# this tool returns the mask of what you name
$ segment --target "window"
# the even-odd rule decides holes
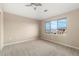
[[[62,29],[60,28],[66,28],[67,26],[67,20],[65,19],[61,20],[58,20],[58,28]]]
[[[57,25],[58,34],[59,33],[61,34],[64,33],[65,29],[66,31],[67,25],[67,20],[68,19],[65,18],[58,20]]]
[[[51,21],[51,32],[56,33],[57,31],[57,21]]]
[[[51,32],[55,34],[58,33],[62,34],[60,33],[64,33],[65,29],[66,31],[67,25],[67,18],[63,18],[61,19],[60,19],[53,21],[46,22],[45,25],[46,29],[45,27],[46,32]]]
[[[45,25],[45,30],[46,32],[50,32],[51,28],[50,30],[50,22],[46,22]]]

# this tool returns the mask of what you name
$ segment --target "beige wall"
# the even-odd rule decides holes
[[[1,12],[0,14],[0,50],[1,48]]]
[[[78,48],[79,50],[79,9],[77,10],[75,10],[64,14],[53,17],[49,18],[46,20],[40,21],[40,23],[41,21],[40,26],[42,26],[40,32],[41,30],[41,34],[40,34],[42,39],[43,39],[53,42],[61,44],[68,46],[75,47],[73,48]],[[68,22],[68,26],[66,31],[67,32],[62,35],[57,35],[49,34],[45,33],[44,29],[44,25],[45,21],[49,21],[50,19],[54,20],[52,19],[64,18],[62,17],[67,17]]]
[[[5,12],[4,15],[4,44],[13,43],[13,42],[26,41],[32,40],[37,38],[39,34],[39,30],[38,21],[37,20],[29,19],[25,17],[20,16],[8,13]]]
[[[3,26],[3,12],[1,8],[0,11],[0,50],[2,50],[3,46],[3,36],[4,38],[3,31],[4,33]]]
[[[1,49],[1,45],[2,41],[1,43],[2,37],[1,39],[2,33],[1,31],[3,30],[1,30],[2,24],[1,22],[2,22],[1,18],[1,14],[2,4],[0,2],[0,51]]]

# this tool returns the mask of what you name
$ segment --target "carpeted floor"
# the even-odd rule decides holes
[[[4,47],[2,52],[2,56],[79,56],[79,50],[77,50],[63,46],[53,43],[47,42],[48,41],[39,40],[35,40],[33,41],[25,42],[17,44],[11,45]]]

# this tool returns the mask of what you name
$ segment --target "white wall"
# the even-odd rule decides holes
[[[29,41],[35,39],[37,39],[39,32],[39,27],[38,29],[39,25],[38,27],[38,21],[37,20],[29,19],[25,17],[20,16],[8,13],[5,12],[4,15],[4,44],[7,44],[15,42],[25,41]]]

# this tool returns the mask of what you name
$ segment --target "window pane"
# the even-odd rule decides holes
[[[55,21],[51,21],[51,32],[56,33],[57,31],[57,20]]]
[[[57,21],[51,21],[51,29],[57,29]]]
[[[66,29],[67,25],[67,20],[65,19],[61,19],[63,20],[58,20],[58,29]]]
[[[50,32],[50,22],[46,22],[45,24],[45,28],[46,32]]]

